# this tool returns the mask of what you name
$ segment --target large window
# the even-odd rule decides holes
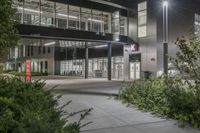
[[[121,16],[120,17],[120,34],[123,35],[127,35],[127,17]]]
[[[83,8],[81,8],[81,30],[91,31],[92,27],[91,13],[91,9]]]
[[[68,60],[66,61],[61,61],[61,67],[60,71],[61,70],[60,74],[64,76],[84,76],[84,69],[85,61],[83,60]]]
[[[139,3],[138,6],[138,37],[146,37],[147,35],[147,2],[145,1],[146,2]]]
[[[112,14],[112,33],[115,34],[119,34],[120,33],[119,22],[119,11],[115,12]]]
[[[74,6],[69,6],[69,14],[68,18],[69,18],[68,24],[68,28],[71,29],[77,29],[77,31],[80,27],[80,7]]]
[[[39,25],[40,21],[40,15],[41,13],[39,7],[40,7],[39,0],[25,0],[24,3],[24,9],[21,10],[25,10],[24,11],[23,20],[24,22],[22,23],[26,24],[35,25]],[[21,8],[19,9],[20,10],[22,9]]]
[[[106,78],[107,76],[108,69],[107,71],[108,63],[107,58],[91,58],[93,59],[89,59],[88,64],[88,68],[89,72],[88,73],[89,77],[100,78]]]
[[[23,23],[23,18],[22,20],[23,16],[23,2],[18,0],[13,0],[13,7],[17,9],[16,15],[15,16],[15,20],[21,23]]]
[[[41,25],[43,26],[47,26],[51,27],[55,26],[55,6],[54,4],[56,3],[44,0],[41,0]]]
[[[103,32],[107,33],[111,33],[111,13],[103,12],[103,18],[102,16],[103,24]]]
[[[101,32],[102,30],[102,24],[103,26],[102,17],[102,12],[101,11],[93,10],[92,11],[92,18],[89,19],[92,21],[93,27],[93,31],[96,32]]]
[[[98,33],[102,32],[105,33],[114,33],[118,38],[119,34],[123,35],[127,35],[127,17],[123,16],[120,15],[120,11],[112,12],[105,12],[97,10],[90,9],[82,7],[74,6],[66,4],[51,1],[45,0],[13,0],[14,2],[13,6],[17,9],[16,17],[15,18],[18,22],[26,24],[34,25],[38,25],[52,27],[56,27],[64,29],[80,30],[97,32]]]
[[[56,21],[57,27],[62,28],[67,28],[68,16],[68,5],[64,4],[56,3]]]

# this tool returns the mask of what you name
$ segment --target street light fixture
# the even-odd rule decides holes
[[[163,1],[163,6],[168,6],[168,1]]]
[[[167,74],[168,74],[168,2],[169,1],[165,0],[163,2],[163,47],[164,55],[163,59],[164,65],[163,63],[164,67],[164,73]]]

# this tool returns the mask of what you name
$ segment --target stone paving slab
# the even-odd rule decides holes
[[[72,103],[64,109],[70,112],[78,111],[84,109],[92,108],[94,109],[86,119],[84,119],[83,123],[87,122],[92,121],[93,123],[81,129],[83,133],[200,133],[200,131],[192,128],[185,128],[183,129],[178,127],[176,121],[163,119],[155,116],[149,113],[142,112],[133,107],[128,107],[120,102],[109,96],[111,94],[116,94],[120,88],[120,82],[116,82],[99,80],[85,80],[81,79],[77,80],[69,80],[65,80],[47,81],[47,86],[52,86],[59,83],[61,85],[56,88],[55,92],[63,95],[59,102],[60,106],[69,101],[72,100]],[[76,116],[68,120],[71,122],[77,121],[81,116]],[[102,93],[101,96],[97,94]],[[57,91],[61,89],[63,91]]]

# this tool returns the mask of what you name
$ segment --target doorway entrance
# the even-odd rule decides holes
[[[135,80],[140,79],[140,62],[130,62],[130,78],[131,80]]]

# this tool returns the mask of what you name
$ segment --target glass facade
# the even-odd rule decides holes
[[[56,27],[61,28],[67,28],[68,24],[68,7],[67,9],[68,5],[60,4],[61,3],[56,3]]]
[[[106,78],[107,76],[107,72],[108,72],[107,68],[108,62],[107,58],[91,58],[93,59],[89,59],[89,68],[88,66],[89,74],[88,73],[89,77],[100,78]]]
[[[146,2],[139,3],[138,6],[138,35],[139,39],[141,37],[146,37],[147,35],[147,2],[145,1]]]
[[[23,12],[23,23],[26,24],[35,25],[39,25],[40,23],[40,16],[41,12],[40,11],[39,0],[33,0],[35,1],[31,0],[27,0],[25,1],[24,2],[24,8],[22,8]],[[20,9],[21,11],[21,8]]]
[[[41,0],[41,15],[40,20],[41,24],[40,22],[41,26],[43,26],[54,27],[55,25],[55,18],[56,20],[55,15],[55,9],[54,11],[55,7],[55,3],[53,2],[48,1],[44,0]]]
[[[72,76],[85,77],[85,61],[86,44],[88,49],[88,76],[95,78],[108,78],[108,44],[104,42],[90,42],[61,40],[33,39],[30,38],[29,40],[24,42],[16,48],[10,50],[9,59],[7,65],[7,69],[14,69],[16,68],[20,71],[25,72],[25,61],[28,57],[31,61],[31,72],[40,72],[42,73],[47,72],[51,74],[66,76]],[[99,10],[67,4],[45,0],[23,0],[21,1],[15,0],[13,5],[17,10],[16,17],[16,21],[22,24],[41,26],[48,27],[53,27],[62,29],[77,30],[94,32],[97,35],[105,35],[105,33],[109,33],[114,34],[114,40],[119,42],[119,35],[127,36],[128,28],[128,17],[121,14],[127,14],[123,11],[117,10],[113,11],[109,10],[104,11],[100,9]],[[123,44],[112,44],[111,70],[111,74],[113,79],[124,79],[124,69]],[[16,58],[16,50],[18,55]],[[14,58],[16,60],[14,63]]]
[[[16,20],[22,24],[35,25],[45,26],[50,27],[55,27],[59,28],[77,30],[81,30],[95,32],[99,33],[101,32],[106,33],[110,33],[124,35],[126,36],[127,34],[128,21],[126,16],[124,16],[120,15],[120,11],[112,12],[107,12],[76,6],[55,2],[44,0],[25,0],[21,1],[15,0],[13,5],[17,10],[16,16]]]
[[[115,79],[124,79],[124,57],[119,57],[121,56],[117,57],[112,57],[112,78]]]
[[[8,62],[6,66],[6,69],[9,70],[16,70],[20,72],[25,72],[25,61],[27,58],[31,59],[31,70],[32,72],[36,72],[45,73],[45,72],[52,73],[52,70],[49,69],[49,63],[53,63],[54,48],[55,47],[49,44],[53,42],[53,40],[48,40],[32,39],[24,38],[20,40],[19,45],[14,48],[10,48],[8,56]]]
[[[71,6],[70,4],[69,8],[68,23],[68,28],[70,29],[79,30],[80,28],[80,7],[75,6]]]
[[[60,75],[65,76],[84,76],[85,67],[83,66],[85,65],[84,60],[71,60],[67,61],[61,61],[60,74]]]
[[[21,40],[19,45],[15,48],[11,48],[10,51],[8,60],[6,64],[6,70],[16,70],[20,72],[25,72],[25,61],[28,57],[31,61],[31,72],[54,74],[64,76],[70,76],[85,77],[85,55],[86,43],[82,41],[71,41],[59,40],[37,39],[25,38]],[[99,42],[87,42],[88,54],[88,76],[92,78],[108,78],[108,44]],[[123,49],[123,45],[116,44],[115,46],[113,43],[112,50],[111,64],[112,74],[112,79],[124,79],[124,64]],[[58,74],[53,72],[58,70]],[[56,66],[57,62],[60,65]]]
[[[85,8],[81,8],[81,30],[90,31],[92,31],[92,19],[91,21],[92,15],[92,10],[90,9]]]
[[[78,76],[83,77],[85,73],[85,60],[81,59],[76,59],[74,60],[69,60],[61,61],[60,74],[60,75],[65,76]],[[106,58],[90,58],[88,61],[88,76],[94,78],[107,78],[108,70],[108,59]],[[112,57],[112,78],[115,79],[123,79],[124,73],[124,66],[123,57],[119,57],[121,56],[117,57]]]

